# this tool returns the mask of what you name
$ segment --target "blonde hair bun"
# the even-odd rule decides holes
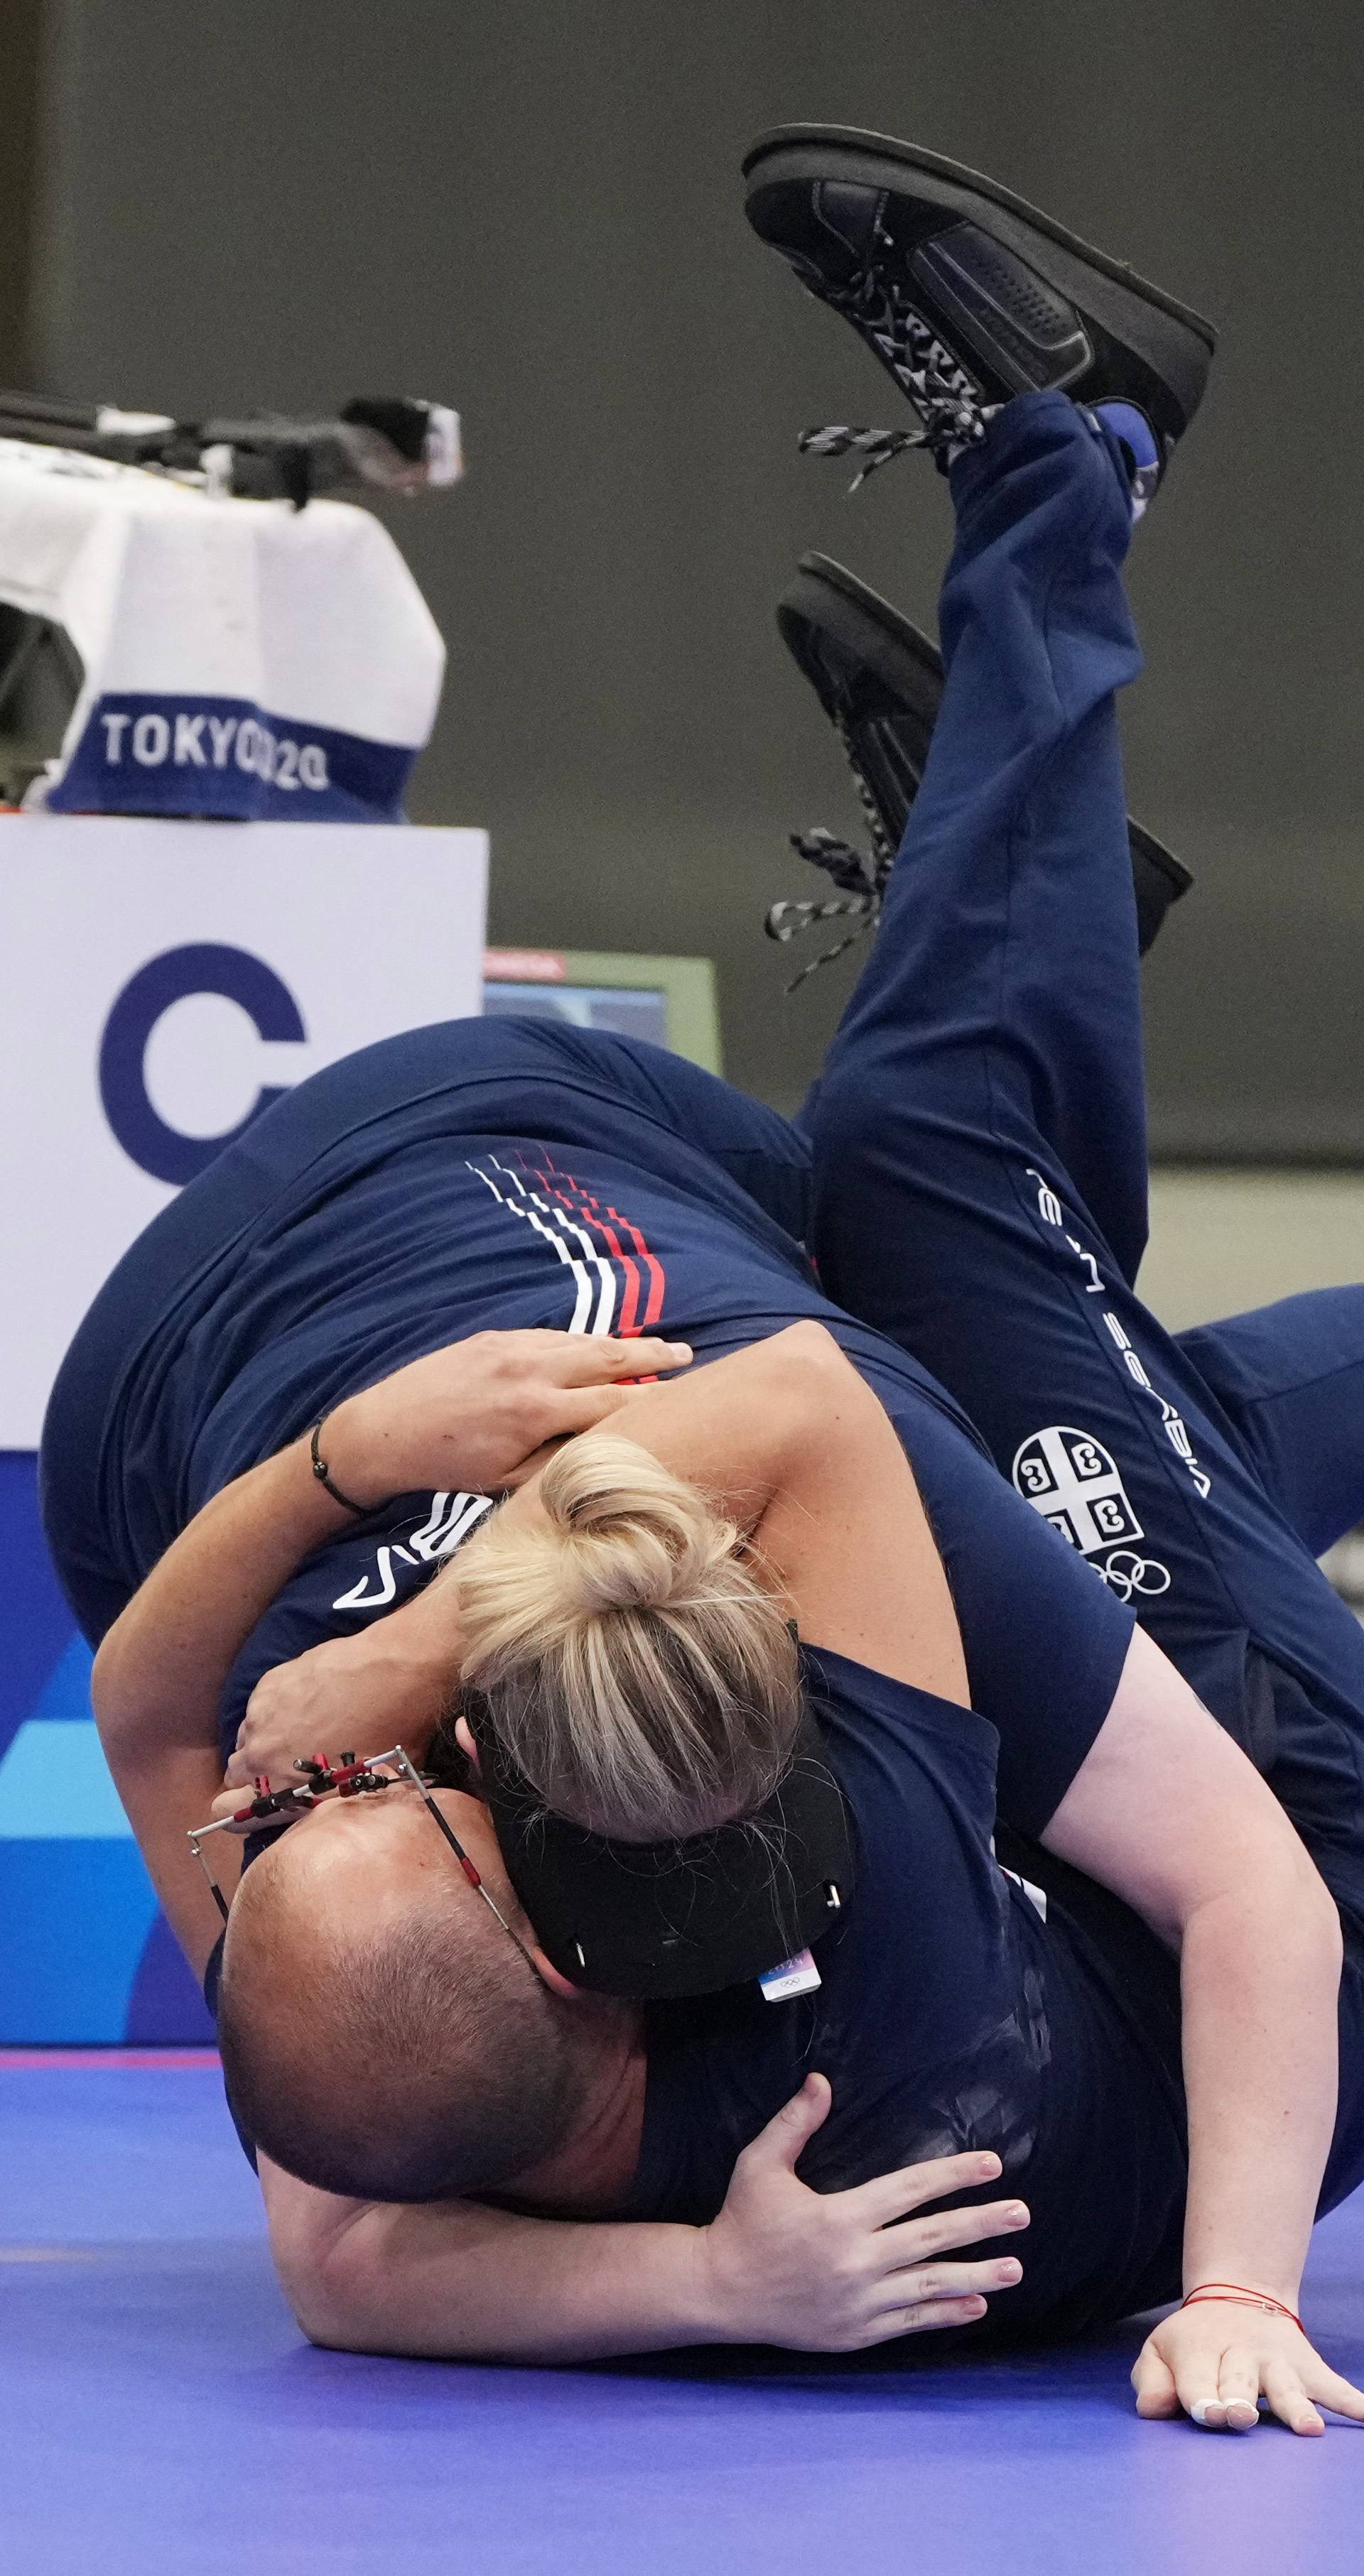
[[[675,1476],[649,1453],[622,1436],[601,1432],[568,1443],[546,1467],[539,1488],[540,1500],[552,1527],[561,1534],[564,1589],[576,1589],[582,1610],[600,1613],[623,1608],[663,1608],[683,1601],[731,1555],[739,1537],[735,1524],[716,1515],[700,1492]]]
[[[564,1445],[538,1482],[542,1517],[493,1515],[466,1545],[457,1562],[463,1678],[479,1692],[505,1750],[549,1806],[599,1832],[648,1842],[702,1831],[762,1804],[779,1777],[798,1723],[801,1703],[798,1656],[782,1607],[739,1551],[739,1529],[702,1494],[635,1443],[617,1433],[594,1430]]]

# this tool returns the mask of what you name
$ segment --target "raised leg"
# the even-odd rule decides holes
[[[1179,1335],[1179,1346],[1227,1413],[1266,1490],[1315,1557],[1364,1519],[1364,1284],[1307,1292]]]
[[[939,610],[947,681],[923,781],[890,885],[879,935],[807,1112],[831,1235],[822,1252],[842,1271],[849,1249],[833,1211],[839,1188],[829,1149],[858,1129],[857,1196],[864,1202],[881,1166],[899,1192],[902,1115],[915,1128],[915,1155],[954,1169],[971,1143],[1019,1148],[1074,1196],[1130,1281],[1146,1235],[1146,1147],[1137,946],[1114,692],[1141,669],[1120,575],[1130,530],[1125,481],[1114,450],[1063,395],[1017,400],[952,471],[960,527]],[[874,1125],[889,1119],[878,1158]]]
[[[1132,1291],[1145,1233],[1146,1177],[1136,935],[1113,691],[1139,668],[1120,578],[1129,525],[1115,454],[1061,395],[1020,399],[952,470],[959,532],[942,599],[945,695],[921,791],[891,881],[878,939],[804,1117],[815,1157],[815,1253],[831,1293],[915,1354],[961,1401],[1019,1491],[1138,1613],[1224,1722],[1272,1766],[1261,1661],[1364,1712],[1364,1634],[1333,1595],[1191,1350],[1164,1332]]]

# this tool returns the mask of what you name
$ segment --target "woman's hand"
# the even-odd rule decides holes
[[[429,1652],[424,1627],[400,1611],[351,1637],[326,1641],[266,1673],[253,1691],[224,1777],[227,1789],[249,1787],[264,1776],[274,1788],[295,1784],[294,1760],[318,1754],[335,1759],[343,1747],[365,1757],[401,1742],[415,1761],[423,1758],[458,1677],[451,1658]]]
[[[338,1405],[326,1421],[321,1450],[335,1483],[356,1501],[375,1506],[396,1493],[425,1490],[508,1491],[537,1470],[551,1445],[603,1422],[627,1401],[635,1381],[688,1366],[690,1348],[651,1337],[622,1339],[531,1329],[480,1333],[429,1354]]]
[[[985,2204],[896,2225],[911,2210],[974,2184],[989,2184],[1001,2173],[998,2156],[974,2153],[928,2161],[842,2192],[821,2195],[799,2181],[793,2167],[831,2105],[827,2079],[814,2074],[737,2159],[723,2210],[697,2240],[719,2338],[811,2351],[855,2351],[910,2333],[975,2322],[986,2313],[986,2292],[1010,2288],[1022,2275],[1017,2261],[942,2262],[942,2253],[1027,2226],[1030,2213],[1017,2201]]]
[[[1149,2336],[1131,2373],[1139,2416],[1165,2419],[1184,2412],[1204,2429],[1240,2432],[1255,2428],[1260,2400],[1295,2433],[1318,2436],[1326,2429],[1318,2406],[1364,2422],[1364,2394],[1326,2366],[1299,2328],[1289,2318],[1231,2302],[1200,2300],[1169,2315]]]

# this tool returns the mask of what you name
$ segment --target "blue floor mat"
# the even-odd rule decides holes
[[[126,2064],[0,2064],[0,2563],[15,2576],[394,2576],[452,2568],[493,2576],[802,2576],[818,2568],[864,2576],[986,2576],[1357,2576],[1364,2559],[1364,2431],[1334,2424],[1323,2442],[1302,2442],[1267,2425],[1243,2441],[1135,2421],[1125,2377],[1136,2342],[1129,2329],[1070,2350],[943,2366],[926,2357],[912,2372],[721,2379],[667,2369],[544,2371],[376,2361],[312,2351],[300,2339],[270,2274],[255,2186],[227,2122],[216,2072],[204,2062]],[[1317,2338],[1347,2375],[1364,2374],[1364,2193],[1318,2230],[1306,2303]]]

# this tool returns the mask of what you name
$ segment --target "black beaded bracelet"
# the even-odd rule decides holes
[[[331,1498],[356,1517],[369,1518],[369,1508],[356,1503],[335,1485],[321,1456],[319,1447],[320,1435],[327,1417],[323,1415],[318,1417],[311,1428],[310,1453],[314,1476]]]

